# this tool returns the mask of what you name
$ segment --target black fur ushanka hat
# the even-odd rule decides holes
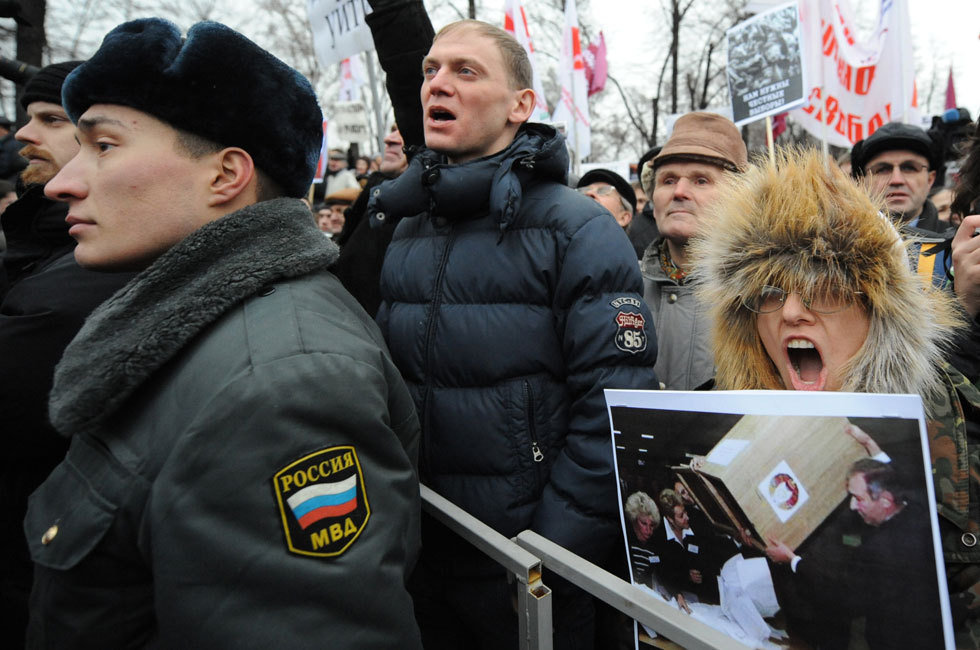
[[[224,146],[240,147],[251,155],[257,167],[280,185],[287,196],[302,197],[308,191],[318,159],[322,136],[322,115],[310,83],[304,76],[228,26],[213,22],[202,22],[191,27],[185,40],[176,25],[161,18],[146,18],[123,23],[108,33],[97,53],[68,76],[63,87],[63,106],[73,123],[93,104],[118,104],[144,112],[173,126]]]

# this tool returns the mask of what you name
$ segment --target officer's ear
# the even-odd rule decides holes
[[[241,197],[245,196],[247,191],[257,192],[257,175],[254,163],[250,155],[242,149],[235,147],[228,147],[214,154],[211,161],[209,187],[210,197],[208,203],[208,207],[216,207],[232,202]]]

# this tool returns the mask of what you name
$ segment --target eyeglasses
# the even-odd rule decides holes
[[[927,164],[922,164],[911,161],[905,161],[897,165],[902,176],[906,177],[916,175],[929,168]],[[870,167],[868,171],[874,176],[881,177],[891,177],[895,166],[891,163],[883,162]]]
[[[611,185],[590,185],[577,188],[575,189],[582,194],[587,194],[591,191],[597,195],[602,196],[608,195],[616,191],[615,187]]]
[[[800,296],[804,306],[815,313],[828,314],[840,312],[852,305],[855,301],[854,296],[863,295],[861,291],[829,291],[810,297]],[[742,304],[750,311],[762,314],[778,311],[782,308],[788,295],[795,292],[789,292],[777,287],[765,285],[756,293],[749,296],[742,297]]]

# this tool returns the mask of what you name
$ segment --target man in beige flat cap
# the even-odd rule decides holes
[[[714,377],[713,358],[709,343],[709,325],[686,281],[688,270],[687,245],[702,223],[707,209],[716,199],[718,187],[726,181],[728,173],[741,171],[747,164],[747,152],[737,127],[728,119],[714,113],[692,112],[677,119],[671,135],[659,154],[645,165],[641,172],[642,185],[652,204],[659,235],[646,249],[641,264],[644,281],[644,298],[653,315],[659,350],[655,371],[667,389],[687,390],[695,388]]]

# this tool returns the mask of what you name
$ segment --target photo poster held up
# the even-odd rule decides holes
[[[805,103],[805,74],[803,44],[801,36],[798,3],[792,2],[759,14],[727,30],[727,74],[733,113],[733,121],[739,126],[801,106]]]
[[[940,543],[923,408],[919,396],[783,391],[606,391],[622,524],[632,583],[645,592],[674,605],[746,645],[759,648],[860,647],[953,648],[952,624]]]

